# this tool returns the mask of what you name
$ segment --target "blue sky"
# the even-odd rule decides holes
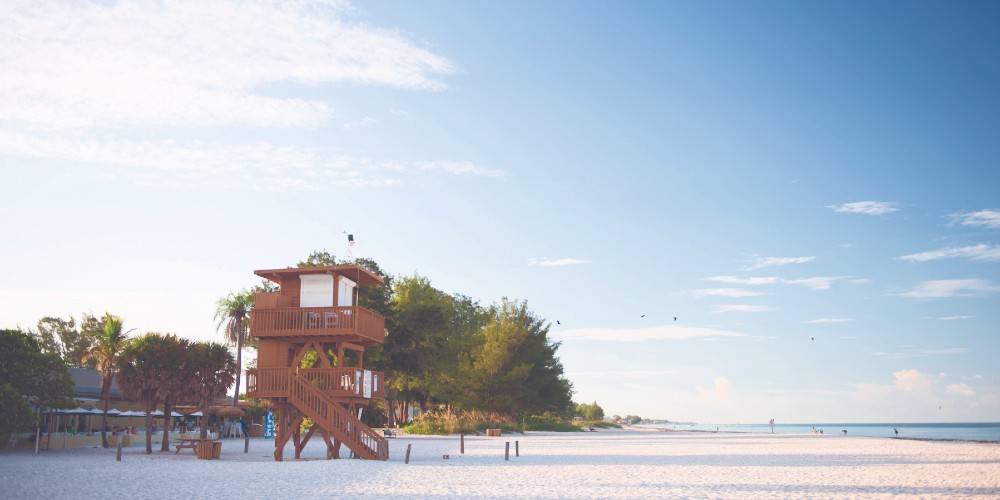
[[[1000,240],[1000,92],[1000,37],[996,3],[871,2],[242,2],[4,4],[0,24],[0,201],[4,279],[0,284],[0,327],[32,327],[41,316],[114,312],[139,331],[173,332],[195,339],[219,339],[212,317],[216,298],[256,283],[252,270],[292,265],[317,248],[344,255],[344,231],[355,234],[354,255],[373,258],[393,274],[420,273],[445,292],[466,294],[488,305],[504,296],[523,300],[549,322],[577,401],[598,401],[607,412],[713,423],[1000,420]]]

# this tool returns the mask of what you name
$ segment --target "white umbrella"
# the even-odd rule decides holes
[[[171,411],[171,416],[174,417],[180,417],[184,416],[184,415],[174,411]]]
[[[109,415],[117,416],[121,414],[122,412],[119,410],[115,409],[111,409],[107,411]]]
[[[151,415],[154,417],[159,418],[164,416],[163,412],[160,410],[156,410],[151,413]]]
[[[189,414],[189,416],[196,417],[201,417],[203,416],[203,412],[202,411],[199,411]]]

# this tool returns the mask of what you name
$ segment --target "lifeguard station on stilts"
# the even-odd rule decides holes
[[[280,286],[279,291],[256,293],[252,314],[250,334],[258,341],[257,369],[247,370],[247,397],[270,399],[275,409],[275,461],[282,461],[285,444],[293,440],[296,459],[314,433],[320,433],[327,445],[327,458],[338,458],[341,443],[362,459],[387,460],[388,456],[388,441],[362,422],[358,413],[373,399],[384,399],[384,374],[362,369],[365,348],[380,344],[385,340],[384,317],[357,305],[358,287],[382,284],[381,278],[360,266],[349,264],[323,267],[258,270],[255,274]],[[301,368],[301,361],[314,350],[318,358],[313,368]],[[301,423],[306,416],[315,424],[304,434],[300,432]]]

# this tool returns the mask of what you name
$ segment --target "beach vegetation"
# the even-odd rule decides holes
[[[213,342],[198,342],[188,347],[185,357],[185,374],[191,379],[186,386],[188,390],[187,399],[193,402],[202,412],[199,425],[201,439],[207,439],[207,413],[217,400],[224,395],[237,376],[235,359],[228,349],[224,345]]]
[[[73,384],[66,365],[59,355],[51,352],[44,352],[36,338],[29,333],[14,329],[10,330],[0,330],[0,409],[0,435],[5,437],[11,434],[28,430],[36,423],[36,412],[32,409],[65,408],[72,406]]]
[[[224,328],[224,335],[227,343],[236,347],[236,374],[242,373],[242,351],[248,335],[250,324],[250,312],[253,306],[254,295],[252,291],[244,289],[237,293],[231,293],[225,297],[217,300],[215,317],[218,329]],[[240,377],[236,376],[232,405],[236,406],[238,400],[240,385]]]
[[[600,407],[596,401],[590,404],[584,403],[574,403],[574,409],[573,416],[578,417],[586,421],[600,421],[604,420],[604,413],[603,408]]]
[[[123,349],[119,360],[118,377],[118,384],[123,397],[139,402],[147,414],[145,420],[146,454],[152,454],[153,418],[151,414],[159,404],[166,401],[174,392],[178,384],[172,383],[183,368],[187,341],[178,338],[174,335],[150,332],[141,336],[131,339]]]
[[[72,315],[68,319],[46,316],[37,322],[37,329],[32,333],[41,345],[43,352],[56,354],[62,358],[68,367],[75,367],[91,369],[97,369],[96,360],[85,358],[86,352],[90,350],[95,343],[97,334],[104,329],[105,317],[99,318],[85,312],[81,317],[79,324]]]
[[[110,391],[115,372],[119,354],[126,342],[128,332],[123,331],[123,321],[120,317],[105,313],[103,328],[95,334],[95,342],[83,355],[81,362],[94,361],[101,378],[101,399],[103,406],[103,413],[101,421],[101,427],[102,447],[109,448],[109,443],[107,437],[107,421],[110,402]]]

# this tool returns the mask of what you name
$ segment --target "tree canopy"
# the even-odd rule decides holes
[[[43,351],[37,340],[27,333],[19,330],[0,330],[0,409],[0,436],[28,430],[35,422],[32,406],[40,408],[63,408],[72,406],[73,383],[64,362],[57,354]]]

